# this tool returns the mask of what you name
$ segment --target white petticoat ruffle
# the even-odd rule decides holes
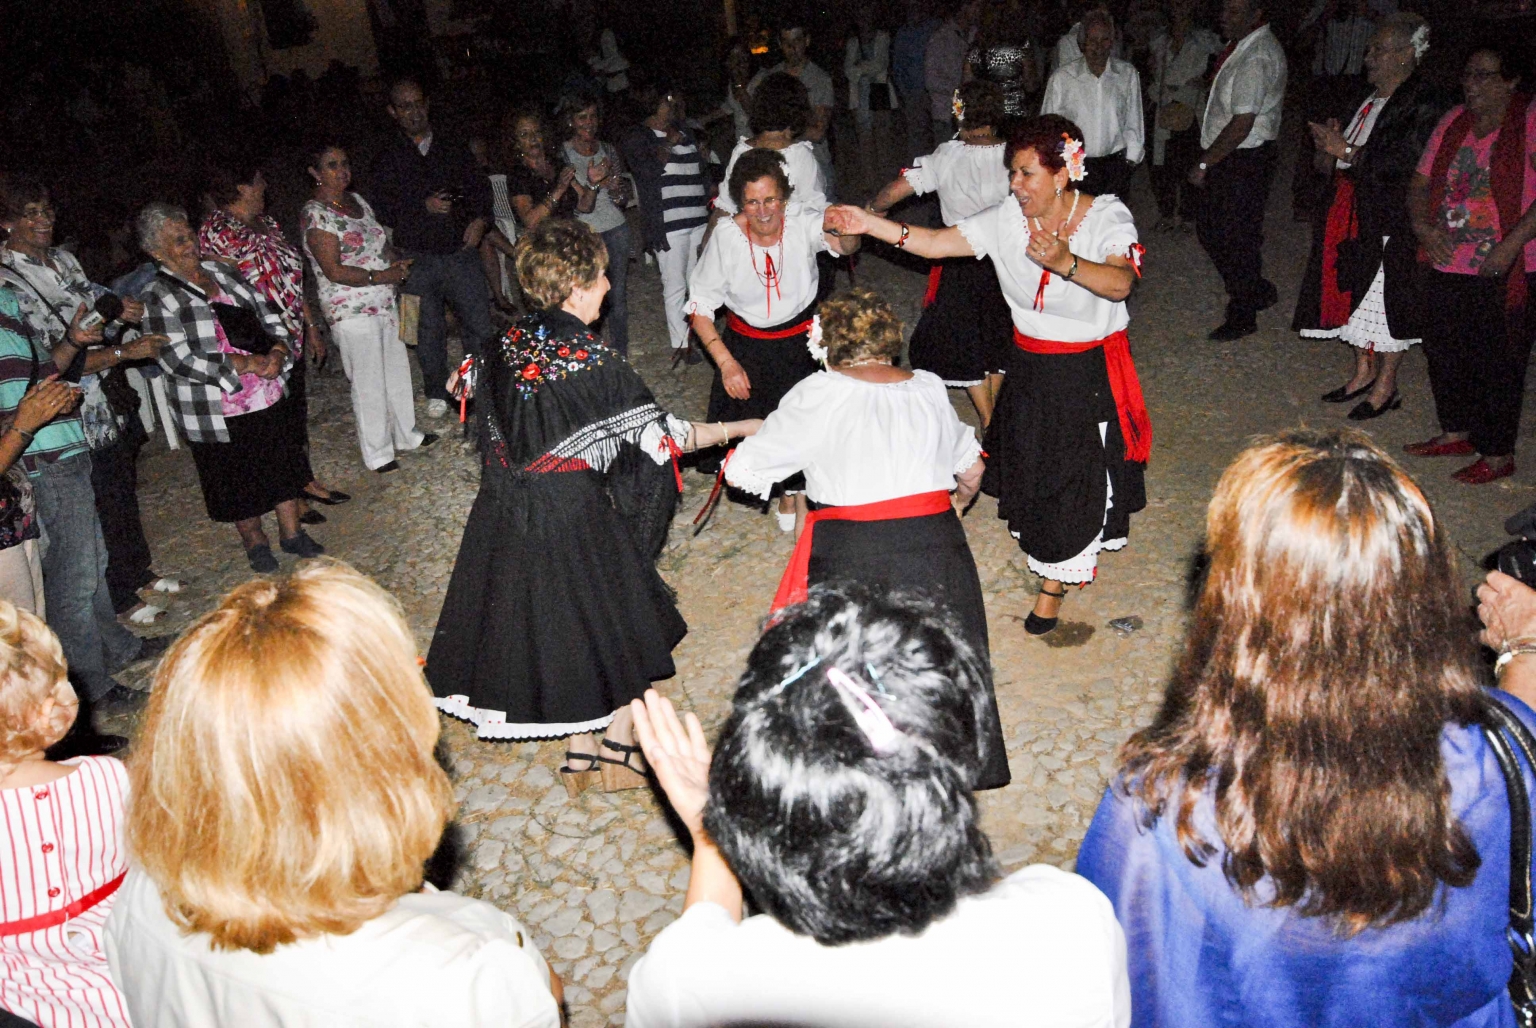
[[[467,695],[456,694],[433,699],[437,709],[448,715],[474,724],[477,728],[477,738],[488,740],[561,738],[607,728],[617,712],[587,722],[546,724],[524,723],[510,724],[505,721],[505,712],[470,706]]]
[[[1383,265],[1378,270],[1366,294],[1345,325],[1335,329],[1306,329],[1299,333],[1305,338],[1336,338],[1355,347],[1384,353],[1405,352],[1413,345],[1420,343],[1420,339],[1397,339],[1392,336],[1389,328],[1384,299],[1385,270]]]
[[[1041,561],[1026,553],[1027,566],[1029,571],[1045,579],[1070,584],[1087,584],[1095,580],[1098,554],[1103,551],[1119,551],[1129,543],[1127,536],[1104,541],[1102,525],[1101,531],[1084,550],[1062,562],[1052,563]],[[1105,508],[1106,516],[1112,505],[1113,491],[1112,483],[1106,471],[1106,495]],[[1102,442],[1107,438],[1107,422],[1100,422],[1099,427]],[[1017,539],[1018,533],[1011,533]]]

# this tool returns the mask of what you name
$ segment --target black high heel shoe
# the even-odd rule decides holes
[[[1370,391],[1374,384],[1374,377],[1370,382],[1355,390],[1349,392],[1347,383],[1321,396],[1321,401],[1328,403],[1342,403],[1354,400]]]
[[[1374,407],[1368,399],[1363,401],[1349,412],[1348,419],[1354,421],[1370,420],[1379,417],[1388,412],[1399,409],[1402,405],[1400,394],[1395,390],[1383,406],[1379,408]]]
[[[1044,618],[1031,611],[1025,620],[1024,625],[1026,632],[1032,635],[1039,636],[1049,633],[1056,628],[1059,621],[1059,617]],[[1039,594],[1064,600],[1066,595],[1064,583],[1061,593],[1051,593],[1042,587]]]
[[[328,506],[340,505],[349,502],[352,498],[350,494],[337,490],[330,490],[328,496],[321,496],[309,491],[306,487],[304,491],[304,498],[310,501]]]

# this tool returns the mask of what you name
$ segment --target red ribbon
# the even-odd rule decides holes
[[[936,263],[930,267],[926,292],[922,304],[923,309],[930,307],[936,300],[943,269],[943,265]]]
[[[1129,260],[1138,279],[1142,277],[1142,269],[1146,250],[1143,245],[1138,242],[1130,245],[1127,254],[1127,259]]]
[[[696,537],[700,533],[718,502],[723,490],[726,468],[735,451],[735,447],[730,447],[722,461],[716,479],[706,503],[700,510],[693,521],[695,528],[694,533]]]
[[[1038,312],[1043,312],[1043,305],[1044,295],[1047,285],[1051,277],[1050,270],[1042,268],[1041,276],[1039,282],[1033,304],[1033,309]]]
[[[745,337],[764,340],[780,340],[792,337],[809,331],[812,325],[810,318],[784,329],[778,330],[759,329],[750,325],[733,312],[727,311],[727,325],[733,332]]]
[[[117,891],[126,876],[126,871],[109,882],[60,909],[31,917],[0,924],[0,936],[10,936],[35,932],[62,924],[77,917],[107,899]]]
[[[809,512],[802,532],[795,545],[790,561],[783,574],[770,609],[771,613],[791,605],[805,601],[808,595],[808,572],[815,523],[822,520],[881,521],[936,515],[953,509],[948,491],[939,490],[865,504],[827,507]]]
[[[460,388],[459,405],[460,403],[459,421],[462,425],[466,420],[466,412],[469,389],[465,379],[473,367],[475,358],[471,355],[464,358],[459,368]]]
[[[1127,333],[1123,329],[1103,339],[1084,343],[1072,343],[1038,339],[1025,336],[1014,328],[1014,342],[1020,349],[1036,354],[1070,354],[1086,352],[1100,347],[1104,347],[1106,369],[1125,445],[1125,459],[1142,464],[1149,460],[1152,441],[1152,427],[1135,367],[1130,352]]]
[[[663,441],[669,453],[675,477],[677,488],[680,495],[684,490],[684,484],[679,462],[682,452],[675,440],[670,433],[663,433]]]

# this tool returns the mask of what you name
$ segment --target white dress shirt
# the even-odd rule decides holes
[[[685,317],[700,313],[711,318],[719,307],[725,306],[754,328],[770,328],[785,323],[811,305],[820,283],[815,255],[827,247],[822,229],[823,211],[818,210],[786,215],[780,243],[763,249],[752,242],[733,218],[723,220],[716,226],[689,277],[689,296],[684,308]],[[771,284],[766,273],[771,260],[778,279]]]
[[[1086,156],[1097,158],[1123,151],[1128,162],[1138,164],[1144,155],[1145,137],[1139,72],[1128,62],[1110,56],[1102,75],[1094,75],[1083,57],[1056,69],[1049,80],[1042,103],[1042,114],[1061,114],[1083,129]]]
[[[1266,23],[1243,38],[1220,68],[1212,84],[1202,120],[1201,147],[1208,150],[1226,126],[1236,115],[1255,114],[1255,121],[1239,149],[1257,147],[1278,137],[1287,78],[1287,63],[1283,49]]]
[[[1176,102],[1187,107],[1197,116],[1203,110],[1205,98],[1205,76],[1211,57],[1219,53],[1223,47],[1220,38],[1210,30],[1192,27],[1185,34],[1182,47],[1174,53],[1172,37],[1166,32],[1161,33],[1152,41],[1150,55],[1154,77],[1152,95],[1155,118],[1153,138],[1153,164],[1160,166],[1164,163],[1166,143],[1173,133],[1162,124],[1164,112],[1170,104]]]
[[[628,1028],[703,1028],[720,1025],[767,1024],[846,1028],[969,1028],[1126,1028],[1131,1017],[1124,936],[1104,895],[1080,877],[1043,864],[1018,870],[982,894],[961,899],[952,913],[915,936],[895,934],[871,941],[828,946],[792,932],[765,914],[735,923],[718,904],[698,902],[658,935],[630,973],[626,1015]]]
[[[866,52],[858,34],[851,35],[846,43],[844,70],[849,87],[848,106],[850,110],[868,110],[870,106],[869,96],[871,84],[884,84],[888,83],[890,36],[881,30],[876,32]],[[893,110],[895,97],[892,90]]]
[[[941,143],[932,154],[921,156],[903,174],[917,196],[938,191],[943,222],[947,227],[1000,203],[1009,196],[1009,174],[1003,158],[1005,147],[1001,144],[983,146],[971,145],[957,139]]]
[[[792,215],[808,210],[823,211],[827,205],[824,182],[820,165],[816,159],[812,142],[800,140],[778,152],[784,157],[786,175],[793,189],[786,210]],[[739,210],[730,193],[729,184],[731,174],[739,158],[752,148],[747,138],[740,138],[734,148],[727,163],[720,190],[714,201],[715,208],[733,215]]]

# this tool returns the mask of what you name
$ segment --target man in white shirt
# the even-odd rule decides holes
[[[954,136],[953,93],[965,81],[965,56],[970,47],[980,20],[982,0],[962,0],[953,5],[951,13],[929,38],[925,55],[925,82],[930,101],[935,146]]]
[[[780,30],[779,41],[784,60],[777,65],[759,72],[748,85],[748,93],[754,93],[762,80],[773,73],[784,72],[797,78],[806,86],[811,108],[811,116],[802,138],[811,141],[816,158],[821,168],[829,201],[834,195],[834,171],[828,136],[835,99],[833,80],[829,74],[808,58],[810,36],[804,27],[791,25]]]
[[[1203,189],[1197,223],[1197,236],[1221,276],[1229,298],[1225,321],[1208,336],[1214,341],[1231,341],[1256,332],[1256,314],[1278,302],[1278,292],[1262,273],[1263,218],[1275,161],[1275,142],[1279,130],[1287,73],[1285,53],[1267,25],[1261,0],[1222,0],[1221,26],[1228,45],[1219,57],[1202,121],[1200,158],[1188,181]]]
[[[1063,66],[1052,74],[1043,97],[1042,113],[1062,115],[1077,124],[1084,132],[1087,176],[1081,190],[1091,195],[1112,194],[1125,197],[1133,166],[1141,162],[1146,144],[1139,74],[1130,63],[1111,56],[1116,34],[1112,16],[1098,8],[1084,16],[1084,56]]]

